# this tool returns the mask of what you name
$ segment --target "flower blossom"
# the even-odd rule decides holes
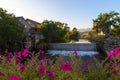
[[[12,61],[10,59],[6,59],[5,62],[6,63],[10,63]]]
[[[44,50],[39,50],[40,55],[41,54],[44,54]]]
[[[15,59],[16,63],[20,64],[21,62],[19,58],[15,57]]]
[[[64,62],[66,63],[62,64],[62,70],[67,71],[72,71],[73,69],[72,70],[72,65],[68,62]]]
[[[119,70],[112,70],[113,75],[114,74],[118,74]]]
[[[24,64],[20,64],[20,70],[22,73],[25,69],[26,68]]]
[[[0,55],[0,61],[2,59],[2,55]]]
[[[21,58],[21,52],[19,52],[21,51],[17,52],[17,57],[20,58]]]
[[[43,57],[40,61],[39,65],[40,64],[41,65],[45,65],[46,59],[46,57]]]
[[[42,75],[45,71],[45,65],[44,67],[43,65],[39,67],[38,71],[39,75]]]
[[[85,66],[87,66],[91,64],[89,63],[91,62],[87,61],[85,62]]]
[[[7,54],[7,58],[11,58],[13,56],[12,52],[8,52]]]
[[[0,71],[0,76],[5,76],[5,74],[1,72]]]
[[[76,51],[73,52],[74,56],[78,56],[78,52]]]
[[[22,52],[23,57],[27,57],[29,54],[29,50],[28,49],[24,49],[23,54]]]
[[[53,70],[49,70],[47,76],[48,76],[53,80],[54,80],[54,75],[52,71]]]
[[[9,80],[22,80],[20,76],[10,76],[6,79]]]
[[[120,54],[120,47],[117,47],[114,49],[116,54]]]
[[[117,54],[112,50],[107,54],[109,55],[107,55],[110,60]]]
[[[112,65],[113,69],[115,66],[120,66],[120,62],[114,62]]]

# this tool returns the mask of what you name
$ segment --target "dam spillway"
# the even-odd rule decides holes
[[[96,49],[96,44],[92,43],[49,43],[48,46],[49,44],[48,53],[49,53],[53,55],[58,54],[68,55],[68,53],[74,53],[72,52],[76,51],[79,53],[77,54],[81,56],[88,55],[90,56],[98,54],[97,47]]]
[[[49,50],[60,50],[73,51],[96,51],[97,49],[96,48],[96,44],[92,43],[50,43],[49,46]]]

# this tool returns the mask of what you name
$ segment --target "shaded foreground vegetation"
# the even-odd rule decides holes
[[[89,61],[82,61],[82,58],[79,57],[77,51],[75,51],[67,56],[70,58],[64,58],[64,56],[60,55],[53,59],[48,58],[45,54],[43,50],[41,50],[37,53],[32,53],[28,51],[30,50],[25,49],[24,51],[16,53],[13,57],[13,53],[9,52],[4,52],[5,55],[1,55],[0,58],[0,80],[119,80],[120,78],[120,58],[119,60],[120,54],[120,47],[118,47],[113,50],[112,50],[108,53],[108,57],[106,57],[106,59],[102,61],[100,61],[95,58],[94,57],[94,62],[96,63],[92,63],[89,59]]]

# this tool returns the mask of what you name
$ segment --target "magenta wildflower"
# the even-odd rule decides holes
[[[75,50],[73,54],[75,55],[73,56],[78,56],[78,52],[76,51]]]
[[[22,73],[25,69],[26,68],[24,64],[20,64],[20,70]]]
[[[53,80],[54,80],[54,75],[52,71],[53,70],[49,70],[47,76],[48,76]]]
[[[41,54],[44,54],[44,50],[39,50],[40,55]]]
[[[43,57],[40,62],[39,64],[41,65],[45,65],[46,59],[46,57]]]
[[[21,58],[21,52],[19,52],[21,51],[17,52],[17,57],[20,58]]]
[[[120,54],[120,47],[116,47],[115,49],[115,53],[118,54]]]
[[[62,70],[67,71],[72,71],[73,69],[72,70],[72,65],[68,62],[64,62],[66,63],[62,64]]]
[[[10,63],[12,61],[10,59],[6,59],[5,62],[6,63]]]
[[[2,55],[0,55],[0,61],[2,59]]]
[[[107,54],[109,55],[107,55],[110,60],[117,54],[112,50]]]
[[[16,63],[20,64],[21,62],[19,58],[15,57],[15,59]]]
[[[8,52],[7,54],[7,58],[11,58],[13,56],[12,52]]]
[[[27,57],[29,54],[29,50],[28,49],[24,49],[23,54],[22,52],[23,57]]]
[[[112,65],[113,69],[115,66],[120,66],[120,62],[114,62]]]
[[[0,76],[5,76],[5,74],[1,72],[0,71]]]
[[[6,55],[8,52],[7,48],[4,52]]]
[[[113,75],[114,74],[118,74],[119,70],[112,70]]]
[[[91,62],[87,61],[85,62],[85,66],[87,66],[91,64],[89,63]]]
[[[6,79],[9,80],[22,80],[20,76],[10,76]]]
[[[43,65],[39,67],[38,71],[39,75],[42,75],[45,71],[45,65],[44,67]]]

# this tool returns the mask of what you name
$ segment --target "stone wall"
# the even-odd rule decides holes
[[[105,41],[103,46],[106,51],[108,51],[112,50],[116,47],[120,47],[120,36],[118,37],[113,37],[115,38],[111,37],[106,38],[106,41]]]

